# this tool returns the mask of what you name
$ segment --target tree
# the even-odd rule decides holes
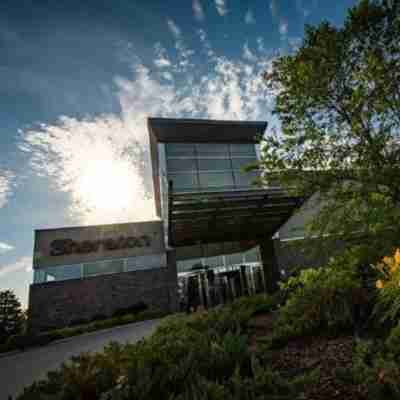
[[[11,335],[20,333],[22,329],[24,320],[23,313],[21,309],[21,305],[18,299],[14,293],[10,290],[6,290],[4,291],[0,291],[0,343],[3,342]]]
[[[277,179],[293,193],[306,197],[319,193],[321,209],[310,225],[310,234],[334,238],[350,239],[360,235],[366,243],[375,246],[379,241],[379,250],[388,254],[400,236],[400,65],[400,0],[363,0],[350,10],[343,27],[338,28],[325,21],[318,26],[306,26],[304,40],[300,49],[292,55],[281,57],[274,62],[272,70],[264,75],[268,87],[276,93],[275,113],[281,125],[279,133],[273,129],[262,141],[262,154],[260,166],[266,173],[264,179],[268,182]]]

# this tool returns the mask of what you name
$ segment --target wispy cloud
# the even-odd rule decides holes
[[[2,242],[0,242],[0,255],[4,254],[14,249],[14,247],[6,243]]]
[[[32,257],[28,256],[23,256],[16,260],[15,262],[1,266],[0,267],[0,277],[17,272],[21,271],[25,271],[28,272],[32,270]]]
[[[219,15],[223,16],[228,13],[228,9],[226,5],[226,0],[215,0],[215,4],[217,11],[219,14]]]
[[[249,47],[248,43],[246,42],[243,47],[243,53],[242,51],[243,58],[247,59],[246,60],[254,62],[257,61],[257,58],[255,54],[253,54]]]
[[[266,119],[274,101],[273,97],[266,87],[262,78],[263,72],[271,67],[272,58],[258,52],[257,47],[252,51],[246,46],[252,57],[234,61],[219,55],[210,47],[205,31],[198,31],[202,53],[206,54],[204,62],[208,65],[207,73],[203,74],[193,60],[193,49],[186,47],[186,73],[182,73],[182,54],[168,57],[169,63],[152,64],[151,69],[139,60],[132,65],[133,75],[130,79],[119,77],[115,79],[117,90],[116,96],[120,104],[121,113],[82,119],[62,117],[55,123],[42,125],[24,132],[20,148],[29,153],[33,170],[49,177],[58,190],[70,193],[70,212],[78,224],[94,224],[155,219],[152,178],[147,126],[147,117],[152,116],[247,120]],[[162,54],[162,45],[154,47],[156,58]],[[125,188],[121,197],[121,187]]]
[[[181,36],[181,31],[180,29],[175,22],[171,19],[167,19],[167,24],[169,29],[176,39],[180,38]]]
[[[256,21],[255,20],[254,15],[251,9],[250,9],[246,12],[245,17],[245,23],[248,24],[255,24]]]
[[[160,68],[167,67],[171,66],[171,62],[168,57],[166,49],[159,43],[155,43],[157,44],[154,47],[154,49],[156,57],[154,60],[154,64],[158,67]]]
[[[281,36],[282,37],[286,37],[288,32],[288,23],[287,19],[283,18],[282,17],[279,23],[279,32]]]
[[[203,21],[205,17],[205,15],[200,0],[193,0],[192,5],[193,10],[195,18],[199,21]]]
[[[1,170],[0,168],[0,208],[4,207],[6,204],[10,195],[11,195],[15,176],[14,175],[14,174],[7,170]]]

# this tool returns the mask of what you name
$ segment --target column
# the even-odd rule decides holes
[[[275,245],[274,244],[275,240],[271,238],[265,238],[259,242],[261,256],[261,260],[263,267],[265,281],[266,293],[275,293],[278,289],[278,284],[277,284],[280,279],[280,274],[278,262],[276,255]]]

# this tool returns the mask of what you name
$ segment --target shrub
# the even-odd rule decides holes
[[[0,343],[4,343],[12,335],[21,334],[23,331],[25,319],[24,313],[22,311],[20,302],[12,290],[5,290],[0,292]]]
[[[231,306],[221,307],[212,310],[187,316],[181,314],[168,317],[163,321],[153,336],[135,344],[121,345],[113,344],[102,353],[94,355],[83,355],[73,359],[56,372],[50,373],[46,379],[31,386],[19,397],[20,400],[43,399],[71,400],[80,399],[122,400],[166,399],[174,400],[205,399],[262,399],[268,396],[272,398],[291,399],[298,395],[309,381],[305,378],[287,381],[278,375],[249,353],[246,325],[251,313],[245,305],[246,301],[242,300]]]
[[[362,284],[358,268],[358,260],[356,250],[351,249],[344,252],[341,256],[331,260],[326,266],[316,269],[303,269],[298,276],[290,278],[287,282],[280,284],[282,290],[287,293],[287,301],[280,309],[277,321],[275,325],[275,344],[284,343],[286,338],[293,336],[302,335],[321,330],[327,330],[331,333],[339,329],[354,327],[354,303],[360,301],[355,297],[361,292]],[[363,299],[366,303],[369,299]]]
[[[376,265],[376,269],[378,274],[376,284],[377,292],[377,301],[373,311],[374,315],[379,318],[381,322],[388,322],[392,324],[398,321],[400,317],[400,249],[397,249],[393,257],[384,257],[382,261]]]
[[[113,317],[119,317],[128,314],[136,314],[144,311],[149,308],[148,307],[143,301],[136,303],[128,307],[122,308],[120,308],[113,313]]]
[[[39,335],[31,334],[25,334],[21,335],[14,335],[9,338],[7,342],[7,346],[11,349],[18,349],[23,350],[29,347],[46,345],[55,339],[54,335],[50,334],[37,334]]]

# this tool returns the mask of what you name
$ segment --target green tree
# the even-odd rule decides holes
[[[24,317],[21,309],[21,305],[18,299],[14,293],[10,290],[6,290],[4,291],[0,291],[0,343],[5,341],[10,335],[21,333],[23,326]]]
[[[294,54],[278,58],[273,64],[272,72],[264,74],[268,87],[276,93],[276,102],[274,112],[280,125],[280,130],[272,129],[262,143],[262,155],[260,166],[266,173],[264,178],[268,182],[277,179],[297,195],[308,197],[315,193],[319,193],[321,209],[310,225],[309,233],[347,239],[358,234],[375,249],[374,245],[379,241],[379,251],[388,253],[400,236],[400,75],[400,0],[364,0],[349,11],[343,26],[339,28],[326,21],[317,26],[306,26],[303,44]]]

